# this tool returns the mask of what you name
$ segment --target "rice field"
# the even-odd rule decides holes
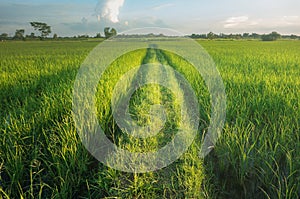
[[[146,85],[135,91],[130,100],[130,114],[139,126],[146,126],[156,122],[153,128],[160,127],[164,119],[164,124],[157,135],[143,139],[134,139],[119,128],[113,116],[111,105],[115,87],[122,76],[129,71],[136,70],[133,78],[137,81],[141,78],[136,67],[145,64],[159,64],[168,65],[175,69],[187,79],[195,93],[198,102],[200,119],[196,138],[186,152],[177,160],[170,165],[157,171],[142,173],[129,173],[113,169],[101,163],[92,156],[82,143],[76,129],[72,112],[72,101],[74,84],[79,68],[92,49],[98,45],[100,41],[20,42],[4,42],[0,43],[0,163],[0,198],[292,198],[300,198],[300,113],[299,109],[300,101],[300,41],[280,41],[272,42],[250,41],[209,41],[199,40],[198,42],[209,54],[214,61],[224,82],[227,98],[226,119],[220,138],[209,155],[204,158],[199,158],[199,151],[203,137],[210,123],[210,95],[202,78],[188,62],[181,57],[170,52],[149,47],[131,52],[116,59],[107,69],[99,81],[96,96],[97,118],[106,135],[112,142],[126,150],[134,152],[156,151],[170,141],[180,130],[180,102],[172,90],[156,84]],[[152,117],[159,109],[152,109],[155,104],[164,105],[166,117],[156,121]],[[172,88],[184,96],[182,89],[174,82]],[[151,75],[159,78],[161,71],[153,69]]]

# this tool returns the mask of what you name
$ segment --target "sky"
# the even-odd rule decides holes
[[[25,29],[25,34],[36,33],[28,22],[35,21],[44,22],[52,27],[52,34],[56,33],[60,36],[70,36],[87,34],[93,37],[98,32],[102,33],[104,28],[108,26],[116,28],[120,32],[137,28],[152,27],[171,28],[184,34],[201,33],[207,33],[211,31],[217,33],[241,33],[245,32],[252,33],[268,33],[276,31],[282,34],[295,34],[300,35],[300,0],[294,0],[202,0],[51,0],[0,0],[0,33],[8,33],[12,36],[16,29]]]

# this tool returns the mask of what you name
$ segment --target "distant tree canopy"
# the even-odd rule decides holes
[[[219,36],[213,33],[214,32],[210,32],[207,34],[207,38],[212,40],[213,39],[217,38]]]
[[[38,30],[41,34],[41,38],[44,38],[48,36],[51,32],[51,26],[49,26],[45,23],[41,22],[30,22],[31,26],[35,29],[33,30]]]
[[[2,33],[0,36],[0,40],[4,40],[8,39],[8,34],[6,33]]]
[[[25,31],[24,29],[17,29],[13,38],[14,39],[24,39],[24,35]]]
[[[297,39],[299,37],[296,35],[292,34],[291,36],[290,34],[290,39]]]
[[[269,34],[265,34],[261,35],[256,33],[249,34],[251,33],[235,34],[223,34],[225,33],[216,34],[212,32],[210,32],[207,34],[192,34],[190,37],[194,39],[236,39],[260,39],[264,41],[274,41],[281,38],[286,39],[300,39],[300,37],[296,35],[281,35],[275,31]]]
[[[242,37],[245,38],[247,38],[251,35],[248,33],[243,33]]]
[[[117,33],[116,29],[108,27],[105,27],[104,30],[105,38],[108,39],[109,38],[117,35]]]
[[[101,34],[99,33],[97,33],[95,37],[96,38],[101,38]]]
[[[263,41],[274,41],[280,38],[282,36],[280,34],[276,32],[272,32],[272,33],[265,35],[267,34],[262,35],[261,38]]]

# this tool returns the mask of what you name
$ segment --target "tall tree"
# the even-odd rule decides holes
[[[105,27],[104,30],[105,38],[108,39],[109,38],[117,35],[117,33],[116,29],[108,27]]]
[[[51,26],[49,26],[45,23],[41,22],[30,22],[31,26],[35,29],[33,30],[38,30],[41,34],[41,38],[44,38],[48,36],[51,32]]]
[[[217,34],[216,36],[213,32],[210,32],[207,34],[207,38],[211,40],[215,38],[216,38]]]
[[[14,36],[14,39],[24,39],[24,35],[25,31],[24,29],[17,29]]]

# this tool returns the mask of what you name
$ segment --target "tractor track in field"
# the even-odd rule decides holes
[[[191,131],[195,121],[194,115],[182,115],[180,108],[186,112],[193,111],[188,102],[191,95],[186,89],[183,84],[182,78],[173,68],[173,64],[170,59],[162,50],[158,49],[156,44],[150,44],[146,54],[139,68],[133,72],[135,73],[131,82],[130,88],[134,88],[136,96],[134,100],[130,99],[130,119],[124,123],[133,124],[133,119],[141,128],[139,133],[144,133],[146,127],[151,129],[149,131],[159,130],[156,132],[150,132],[152,136],[153,134],[157,135],[155,140],[151,139],[154,137],[148,137],[144,140],[149,143],[153,141],[158,145],[150,150],[156,150],[160,147],[162,147],[168,143],[175,135],[179,131]],[[156,105],[163,106],[165,113],[168,117],[166,118],[153,118],[151,114],[151,108]],[[168,85],[168,88],[160,84],[162,82]],[[128,93],[126,99],[134,96],[128,96]],[[164,120],[164,124],[162,124],[162,120]],[[150,85],[145,83],[150,82]],[[160,117],[162,112],[160,112]]]

